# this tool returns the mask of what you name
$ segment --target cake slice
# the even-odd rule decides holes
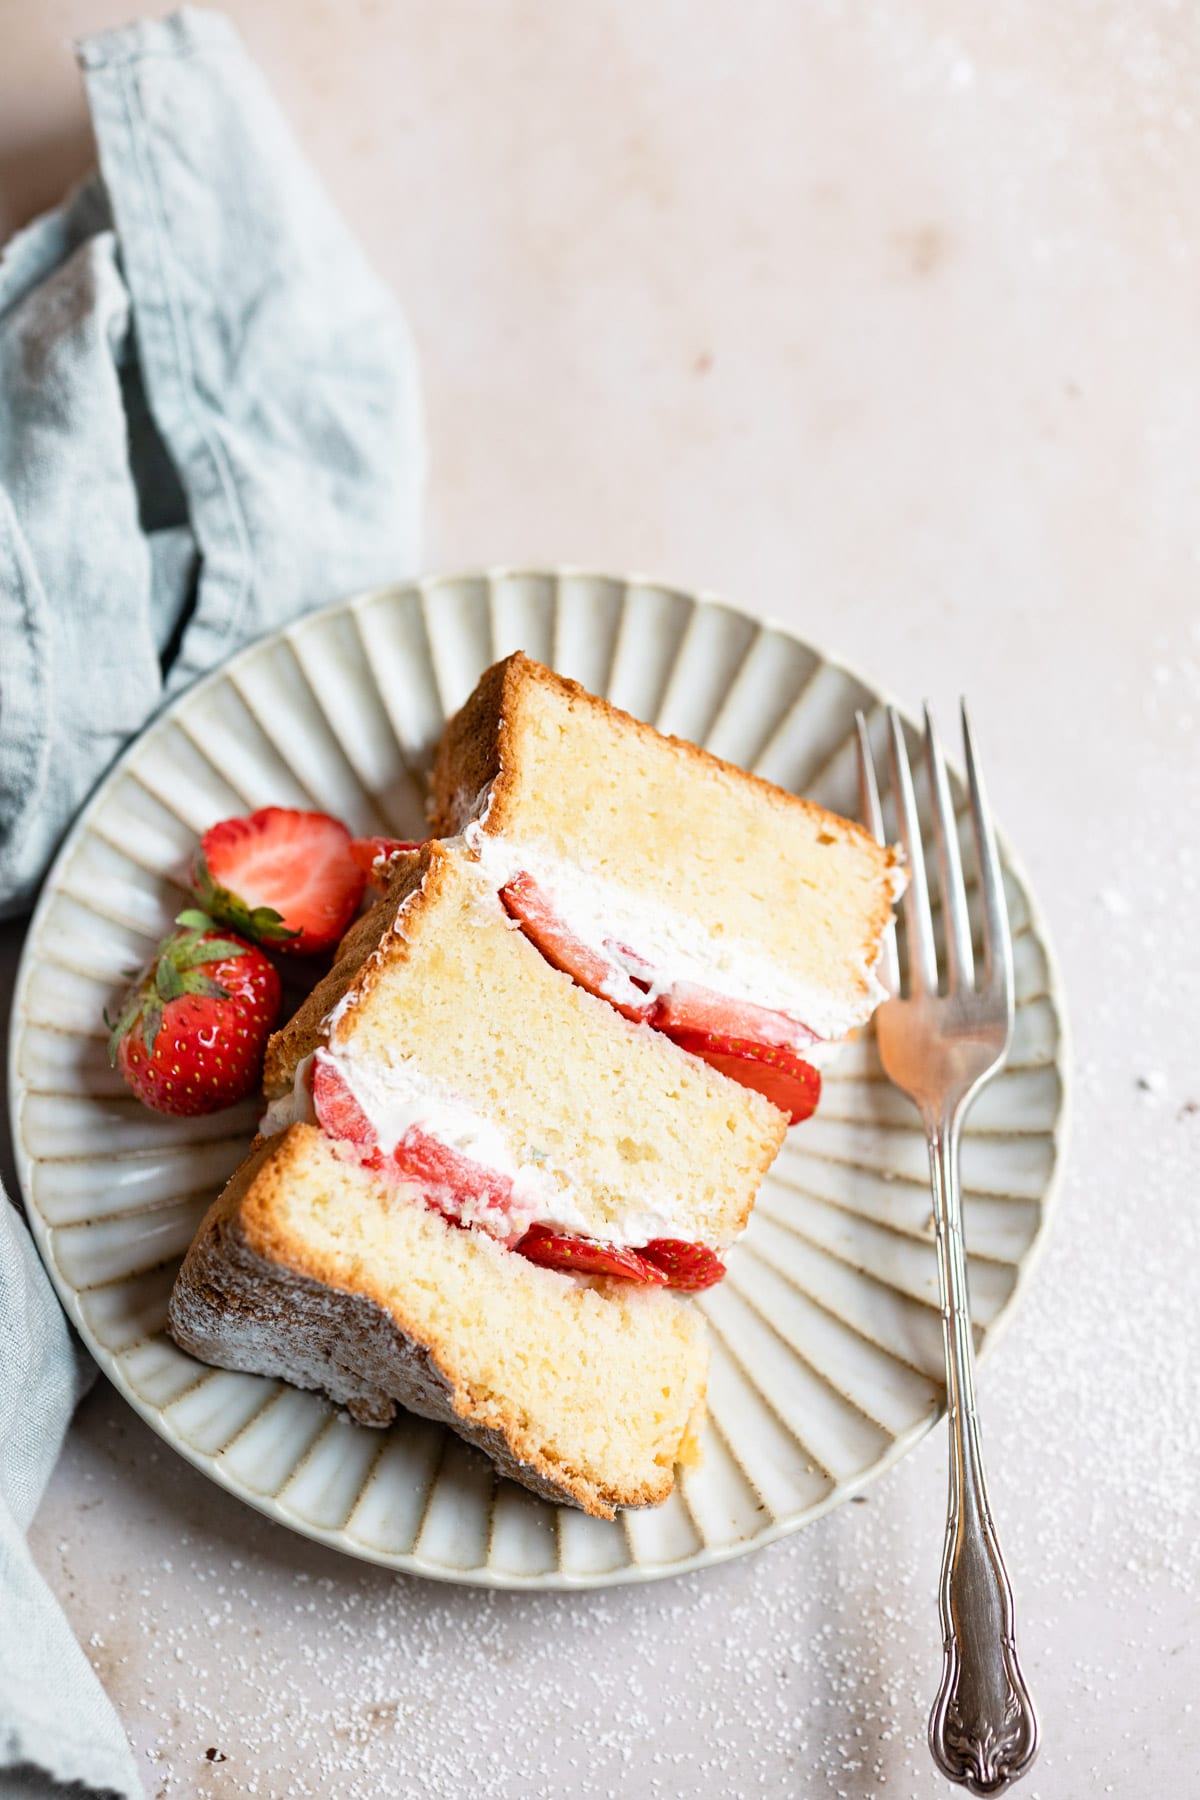
[[[800,1073],[821,1045],[865,1023],[884,994],[875,970],[900,879],[895,852],[879,846],[861,827],[640,722],[519,652],[490,668],[442,735],[433,776],[432,821],[436,833],[462,836],[511,914],[551,960],[633,1019],[643,1019],[735,1077],[766,1092],[796,1120],[810,1110],[820,1085]]]
[[[593,1282],[544,1268],[512,1253],[484,1230],[457,1228],[412,1188],[373,1171],[311,1124],[297,1123],[267,1139],[238,1171],[209,1211],[180,1270],[170,1303],[169,1326],[180,1346],[207,1362],[323,1390],[366,1425],[386,1426],[399,1406],[445,1423],[490,1455],[501,1471],[542,1496],[611,1518],[616,1508],[659,1505],[671,1491],[676,1461],[689,1458],[703,1408],[706,1358],[701,1315],[667,1291],[614,1281]]]
[[[417,1185],[442,1213],[529,1258],[590,1273],[696,1289],[724,1273],[718,1255],[744,1228],[759,1184],[782,1141],[787,1122],[771,1103],[686,1054],[660,1034],[628,1020],[546,961],[506,912],[479,863],[459,844],[432,841],[401,861],[384,900],[350,932],[336,966],[266,1049],[267,1134],[299,1118],[313,1120],[367,1165]]]

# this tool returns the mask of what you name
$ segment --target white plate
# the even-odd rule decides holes
[[[442,725],[491,662],[520,647],[640,716],[844,813],[855,811],[854,709],[866,709],[879,745],[880,693],[818,650],[726,606],[641,581],[564,571],[470,575],[381,590],[329,608],[248,649],[176,702],[144,732],[103,783],[64,844],[32,923],[16,988],[10,1102],[20,1175],[37,1243],[69,1315],[105,1373],[159,1434],[216,1481],[285,1525],[361,1558],[438,1578],[503,1586],[574,1587],[646,1579],[706,1565],[771,1541],[845,1500],[914,1445],[943,1405],[941,1333],[924,1142],[914,1110],[882,1077],[870,1038],[847,1049],[829,1072],[819,1114],[790,1135],[723,1284],[702,1300],[711,1325],[710,1417],[702,1466],[684,1474],[666,1506],[604,1523],[532,1498],[443,1428],[406,1415],[384,1434],[354,1425],[317,1397],[272,1380],[213,1370],[183,1354],[164,1333],[166,1303],[177,1265],[207,1205],[248,1147],[255,1109],[171,1122],[140,1107],[107,1064],[102,1014],[185,900],[181,880],[198,834],[216,819],[273,802],[329,810],[363,833],[422,836],[425,770]],[[1043,1232],[1061,1161],[1065,1113],[1064,1018],[1046,934],[1006,850],[1006,875],[1015,942],[1017,1025],[1010,1065],[973,1109],[962,1158],[972,1298],[984,1351],[1010,1314]]]

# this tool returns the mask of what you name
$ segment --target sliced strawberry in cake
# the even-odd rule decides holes
[[[431,1192],[444,1189],[449,1197],[476,1196],[499,1212],[512,1205],[512,1177],[465,1153],[417,1124],[407,1124],[396,1142],[381,1143],[377,1126],[360,1103],[334,1058],[325,1049],[315,1052],[312,1069],[312,1095],[317,1122],[325,1133],[355,1150],[364,1163],[420,1184]],[[452,1201],[442,1208],[457,1216],[460,1207]]]
[[[641,1248],[641,1256],[664,1272],[669,1286],[678,1290],[701,1291],[716,1285],[725,1275],[727,1269],[715,1252],[706,1246],[677,1239],[656,1239]]]
[[[405,1117],[406,1112],[419,1111],[421,1103],[397,1106],[395,1089],[371,1114],[360,1101],[336,1058],[323,1048],[314,1054],[311,1079],[314,1111],[321,1130],[356,1154],[356,1159],[379,1174],[417,1186],[427,1202],[457,1223],[481,1225],[502,1241],[515,1243],[524,1235],[526,1202],[514,1191],[515,1173],[464,1151],[437,1131],[481,1134],[466,1108],[442,1100],[436,1111],[431,1101],[425,1106],[430,1127]],[[493,1153],[507,1156],[498,1141],[487,1145]]]
[[[362,1104],[337,1057],[322,1047],[314,1053],[301,1077],[310,1092],[316,1124],[341,1150],[375,1174],[417,1190],[425,1202],[459,1225],[478,1227],[531,1261],[569,1274],[599,1276],[641,1284],[695,1290],[711,1286],[725,1274],[724,1265],[708,1246],[681,1239],[657,1239],[640,1249],[574,1232],[539,1221],[536,1215],[548,1206],[555,1211],[555,1196],[536,1170],[522,1170],[503,1141],[464,1102],[423,1096],[426,1123],[407,1122],[401,1109],[376,1094]],[[455,1132],[481,1149],[472,1156],[437,1132]]]
[[[655,966],[630,947],[608,937],[598,951],[570,932],[557,913],[553,896],[524,871],[499,891],[506,909],[547,959],[592,994],[607,1000],[627,1018],[649,1024],[738,1083],[764,1094],[795,1125],[812,1115],[821,1094],[820,1072],[801,1053],[819,1042],[813,1031],[786,1015],[682,980],[660,992]]]
[[[653,1006],[644,988],[638,986],[607,948],[593,949],[571,932],[555,908],[553,898],[523,871],[501,889],[502,904],[548,961],[590,992],[607,1000],[630,1020],[647,1019]]]
[[[669,1034],[677,1045],[744,1086],[760,1093],[787,1116],[789,1125],[799,1124],[812,1115],[820,1099],[821,1079],[819,1070],[786,1047],[702,1032],[674,1031]]]
[[[657,1000],[649,1022],[670,1036],[676,1044],[738,1082],[761,1093],[788,1116],[790,1125],[798,1124],[813,1114],[821,1094],[821,1073],[805,1056],[816,1042],[812,1032],[783,1015],[686,984],[679,984]]]
[[[523,1237],[517,1247],[519,1253],[532,1262],[567,1273],[583,1275],[588,1274],[629,1281],[636,1285],[669,1286],[669,1273],[635,1251],[591,1239],[554,1231],[543,1225],[534,1225]]]

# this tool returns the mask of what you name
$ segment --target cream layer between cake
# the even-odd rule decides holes
[[[588,1205],[568,1165],[545,1156],[522,1160],[497,1122],[425,1075],[413,1058],[398,1056],[390,1062],[355,1054],[352,1045],[320,1049],[314,1053],[340,1076],[371,1126],[381,1151],[389,1156],[411,1129],[437,1141],[486,1171],[500,1174],[512,1181],[511,1202],[501,1209],[467,1193],[441,1195],[437,1204],[465,1225],[477,1226],[503,1242],[515,1243],[535,1224],[621,1247],[636,1248],[661,1238],[696,1241],[690,1220],[682,1222],[666,1197],[650,1194],[639,1202],[603,1207],[598,1198]],[[316,1123],[310,1088],[313,1055],[297,1065],[292,1091],[269,1105],[260,1124],[261,1135],[269,1138],[296,1121]]]
[[[665,901],[635,893],[533,841],[518,842],[486,832],[486,797],[479,818],[465,826],[461,838],[497,892],[523,872],[534,880],[571,934],[613,966],[613,980],[604,987],[608,999],[638,1004],[685,983],[786,1016],[822,1041],[838,1040],[866,1022],[887,994],[875,966],[864,959],[859,969],[866,987],[855,1005],[792,974],[740,941],[718,936]],[[902,892],[903,876],[896,870],[892,888]],[[634,986],[633,976],[650,988]]]

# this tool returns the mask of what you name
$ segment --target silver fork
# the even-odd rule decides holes
[[[1012,1593],[990,1511],[981,1453],[959,1179],[959,1132],[969,1105],[1006,1059],[1014,1021],[1011,938],[994,833],[964,705],[963,726],[973,826],[983,905],[983,969],[977,981],[955,820],[939,741],[929,707],[925,708],[926,752],[945,933],[945,995],[941,997],[922,842],[903,730],[896,709],[888,708],[890,771],[909,878],[905,901],[908,989],[902,998],[894,934],[890,930],[880,975],[892,996],[875,1014],[879,1049],[885,1072],[920,1108],[928,1142],[942,1311],[950,1435],[949,1506],[939,1594],[944,1669],[929,1721],[929,1749],[943,1774],[975,1795],[999,1794],[1026,1773],[1037,1751],[1038,1721],[1017,1657]],[[857,715],[862,814],[878,841],[884,842],[878,790],[865,719]]]

